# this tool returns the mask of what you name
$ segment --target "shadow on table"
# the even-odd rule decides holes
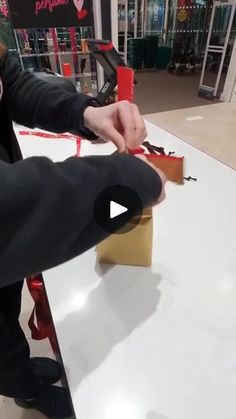
[[[67,353],[64,357],[66,361],[73,357],[73,365],[76,361],[76,374],[70,377],[68,372],[67,376],[72,388],[77,388],[81,381],[103,363],[106,358],[115,346],[126,339],[130,334],[155,313],[160,299],[161,293],[158,287],[161,280],[161,276],[146,268],[135,269],[130,269],[126,267],[108,265],[100,266],[96,267],[97,274],[103,278],[96,288],[92,290],[88,296],[84,305],[57,324],[57,330],[60,329],[68,343]]]

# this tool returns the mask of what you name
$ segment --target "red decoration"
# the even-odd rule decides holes
[[[71,77],[72,75],[72,71],[71,64],[69,63],[63,63],[62,65],[63,71],[63,75],[66,77]]]
[[[88,11],[85,9],[82,10],[77,12],[78,20],[82,20],[83,19],[88,15]]]
[[[43,281],[43,276],[40,274],[27,278],[27,283],[29,291],[35,303],[35,305],[28,322],[29,327],[31,331],[31,335],[34,340],[40,340],[48,338],[54,353],[58,353],[58,345],[53,323],[46,293]]]
[[[78,20],[81,20],[87,17],[88,13],[88,10],[86,8],[82,8],[84,7],[84,0],[73,0],[75,6],[77,10],[77,14]]]
[[[9,14],[6,0],[1,0],[0,3],[0,12],[1,12],[3,16],[7,18]]]
[[[122,66],[118,66],[117,72],[118,86],[118,101],[126,100],[130,102],[134,102],[134,70],[130,68]]]

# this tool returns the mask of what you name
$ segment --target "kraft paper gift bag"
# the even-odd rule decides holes
[[[97,246],[98,261],[101,263],[107,263],[125,265],[146,266],[150,266],[152,262],[153,225],[152,209],[145,210],[138,225],[129,232],[121,234],[114,234]],[[183,184],[183,174],[184,170],[183,165],[184,160],[183,158],[161,155],[154,152],[153,154],[144,154],[149,160],[153,164],[164,172],[168,180],[179,184]],[[135,220],[134,219],[129,222],[134,224]],[[134,154],[139,154],[138,152]]]
[[[125,233],[112,235],[97,246],[97,251],[98,261],[101,263],[105,263],[125,265],[146,266],[150,266],[152,262],[153,225],[152,210],[150,209],[144,211],[142,216],[138,224],[135,223],[136,219],[131,220],[129,224],[134,224],[137,226]]]

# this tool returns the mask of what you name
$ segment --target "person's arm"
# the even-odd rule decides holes
[[[54,132],[69,132],[79,134],[88,139],[96,139],[97,136],[111,140],[117,147],[120,152],[124,152],[128,148],[134,148],[143,142],[147,135],[146,128],[143,120],[136,105],[123,101],[108,106],[97,108],[98,104],[94,98],[80,94],[70,93],[63,89],[52,85],[37,78],[31,73],[27,71],[23,72],[15,60],[8,56],[5,63],[4,71],[13,119],[20,124],[33,128],[37,127]]]
[[[158,200],[162,189],[162,181],[156,172],[140,159],[127,155],[113,155],[109,156],[80,158],[73,157],[61,163],[52,163],[49,159],[42,157],[31,158],[11,165],[0,162],[0,264],[0,287],[4,286],[17,281],[28,275],[37,273],[62,263],[78,255],[92,247],[109,235],[98,226],[94,218],[94,203],[99,193],[109,186],[118,184],[125,185],[133,189],[139,196],[145,208]]]
[[[3,72],[6,84],[13,120],[18,123],[33,128],[38,127],[49,131],[58,132],[69,132],[79,134],[88,138],[94,138],[94,134],[86,128],[85,129],[83,115],[85,109],[90,105],[95,105],[95,99],[85,95],[68,92],[64,89],[50,84],[37,78],[33,74],[28,71],[22,71],[16,59],[11,57],[8,53],[4,66]]]

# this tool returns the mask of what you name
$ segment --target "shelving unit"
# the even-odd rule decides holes
[[[27,69],[31,71],[47,71],[55,73],[71,79],[75,84],[78,92],[97,95],[97,67],[94,59],[87,48],[84,38],[90,38],[94,37],[94,32],[93,28],[44,28],[46,29],[14,30],[15,39],[17,48],[14,53],[16,56],[16,51],[23,69]],[[64,69],[65,65],[69,66],[71,75],[65,74]]]
[[[129,48],[128,43],[130,38],[139,38],[144,36],[144,10],[145,0],[117,0],[118,14],[117,12],[118,22],[118,27],[119,47],[118,49],[120,54],[124,59],[127,64],[128,60]]]

